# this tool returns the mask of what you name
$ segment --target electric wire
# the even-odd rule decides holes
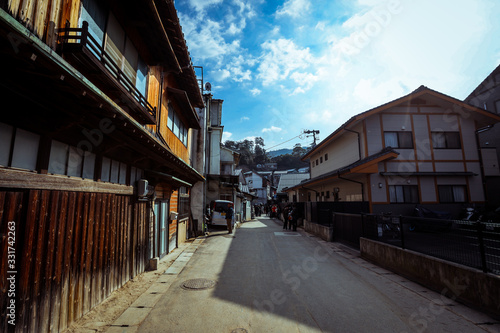
[[[271,149],[286,143],[302,135],[303,133],[300,134],[288,140],[283,142],[271,147],[267,148],[267,151],[271,151],[269,150]]]

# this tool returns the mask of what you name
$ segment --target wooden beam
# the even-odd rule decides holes
[[[38,174],[30,172],[10,169],[0,169],[0,187],[11,188],[36,189],[86,192],[105,193],[110,193],[126,195],[133,195],[134,191],[133,186],[100,182],[72,177],[56,175],[50,175]]]

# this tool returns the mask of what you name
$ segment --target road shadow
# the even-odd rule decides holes
[[[319,324],[315,322],[319,318],[328,318],[329,304],[320,288],[311,287],[311,283],[321,285],[328,282],[326,277],[318,277],[320,265],[331,265],[326,263],[328,254],[318,243],[309,239],[298,232],[283,230],[282,223],[266,217],[261,217],[250,222],[243,223],[236,233],[236,239],[232,240],[220,274],[213,295],[218,298],[260,313],[277,315],[285,318],[317,329]],[[308,310],[304,302],[310,302],[310,297],[318,299],[314,301],[320,305],[324,303],[323,310],[313,316],[307,314]],[[325,322],[319,327],[329,327]]]

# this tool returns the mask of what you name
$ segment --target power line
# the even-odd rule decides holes
[[[288,140],[274,146],[267,148],[267,152],[268,151],[271,149],[286,143],[302,135],[303,133],[300,134]]]

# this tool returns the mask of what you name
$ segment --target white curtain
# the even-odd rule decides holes
[[[454,202],[465,202],[465,187],[463,186],[454,186],[452,187]]]
[[[386,132],[384,133],[385,139],[385,146],[388,147],[392,147],[397,148],[398,146],[398,140],[397,133],[395,132]]]

